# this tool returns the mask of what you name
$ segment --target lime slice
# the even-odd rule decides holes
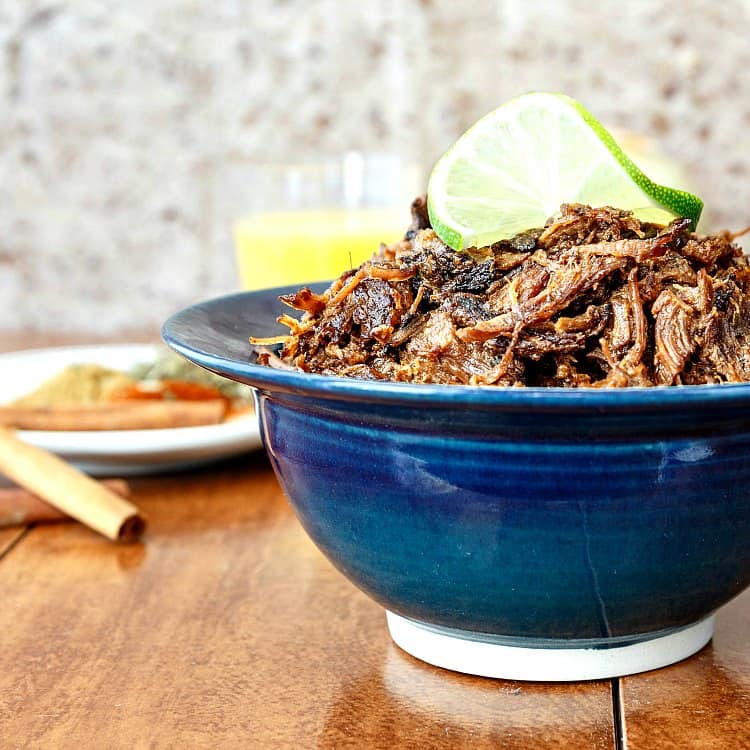
[[[437,162],[428,182],[428,210],[433,228],[444,242],[455,249],[485,246],[532,228],[542,226],[549,217],[558,213],[562,203],[582,203],[598,207],[606,205],[631,211],[641,220],[664,224],[679,216],[690,218],[695,230],[703,207],[702,200],[688,192],[659,185],[650,180],[623,151],[600,123],[578,102],[562,94],[535,92],[516,97],[479,120]]]

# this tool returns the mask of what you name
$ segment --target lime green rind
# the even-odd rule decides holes
[[[448,246],[455,250],[459,251],[464,249],[464,236],[440,220],[435,211],[428,194],[427,210],[431,225],[433,229],[440,239]]]
[[[480,132],[485,120],[496,115],[497,110],[480,119],[442,156],[433,169],[428,186],[428,212],[434,230],[446,244],[458,250],[473,246],[484,246],[542,224],[549,217],[531,209],[527,212],[522,209],[524,200],[499,200],[499,206],[506,202],[505,215],[498,223],[476,222],[470,211],[457,211],[456,198],[463,200],[472,196],[455,195],[451,206],[450,193],[444,201],[434,201],[434,182],[443,186],[450,177],[453,165],[459,163],[473,132]],[[520,99],[526,96],[552,97],[582,119],[609,155],[631,182],[634,189],[643,196],[644,204],[639,207],[632,205],[632,201],[616,207],[629,208],[638,219],[659,223],[667,223],[678,215],[690,219],[692,230],[696,229],[703,207],[701,199],[685,191],[661,185],[650,180],[625,153],[599,121],[578,102],[563,94],[534,92],[515,98]],[[516,210],[520,211],[515,224],[506,218]],[[560,203],[578,200],[575,196],[561,196]],[[487,201],[497,201],[496,197],[487,196]],[[601,204],[615,202],[609,199]]]
[[[698,197],[686,191],[658,184],[652,181],[630,158],[622,149],[613,137],[595,117],[579,102],[563,94],[554,94],[559,98],[565,101],[577,111],[588,125],[592,128],[604,144],[642,191],[658,204],[668,210],[677,217],[691,218],[691,231],[695,231],[704,207],[703,201]]]

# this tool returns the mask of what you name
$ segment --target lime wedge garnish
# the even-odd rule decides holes
[[[541,225],[558,212],[562,203],[582,203],[597,207],[606,205],[632,211],[640,220],[666,224],[676,217],[689,217],[695,230],[703,207],[703,201],[688,192],[656,184],[646,176],[624,152],[601,124],[576,100],[561,94],[534,92],[514,98],[478,121],[442,156],[433,169],[428,185],[428,210],[433,228],[444,242],[455,249],[485,246]]]

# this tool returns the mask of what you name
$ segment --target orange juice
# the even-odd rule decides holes
[[[402,237],[409,223],[403,212],[395,209],[327,209],[323,210],[306,210],[257,214],[241,220],[235,226],[234,231],[238,268],[243,288],[249,290],[292,284],[332,280],[351,268],[357,266],[377,252],[381,242],[389,244]]]

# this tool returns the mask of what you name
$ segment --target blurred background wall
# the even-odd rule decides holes
[[[715,226],[737,229],[750,221],[750,4],[744,0],[682,2],[537,0],[358,0],[74,0],[68,1],[0,0],[0,328],[8,330],[81,331],[99,335],[156,329],[166,315],[187,303],[238,288],[230,231],[246,200],[243,169],[257,160],[292,160],[353,149],[390,151],[416,162],[424,177],[445,147],[478,117],[515,94],[531,89],[562,90],[581,100],[608,126],[648,134],[661,152],[683,163]]]

